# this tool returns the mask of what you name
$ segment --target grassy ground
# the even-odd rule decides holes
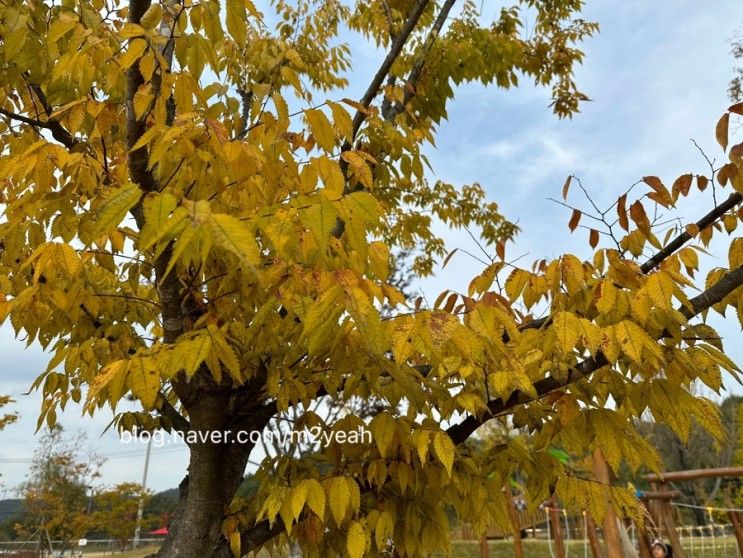
[[[734,538],[727,537],[723,539],[719,538],[715,540],[715,548],[713,549],[711,539],[695,539],[692,547],[684,540],[684,546],[688,556],[727,558],[734,558],[739,556]],[[552,558],[548,542],[544,540],[528,540],[523,540],[524,552],[524,558]],[[457,541],[452,543],[452,558],[480,558],[480,551],[478,543],[473,541]],[[489,541],[490,558],[509,558],[514,556],[513,543],[509,541]],[[583,558],[585,549],[583,541],[568,541],[567,546],[567,558]],[[113,556],[124,558],[142,558],[154,551],[155,547],[150,547],[122,553],[117,553]],[[101,558],[113,555],[109,553],[87,553],[83,556],[91,558]],[[269,553],[261,553],[261,558],[269,558]],[[592,557],[590,547],[587,551],[587,556]],[[280,558],[275,554],[272,558]]]
[[[144,547],[133,550],[122,552],[124,553],[117,552],[113,554],[109,552],[106,553],[98,552],[85,553],[83,556],[87,558],[102,558],[105,556],[112,556],[124,558],[143,558],[157,550],[157,547],[151,546],[153,547]]]

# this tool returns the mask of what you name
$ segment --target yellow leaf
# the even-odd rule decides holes
[[[614,326],[614,336],[622,351],[635,362],[639,364],[643,364],[643,355],[642,351],[643,347],[649,348],[656,358],[660,356],[659,352],[655,347],[655,343],[643,329],[633,322],[628,320],[623,320]]]
[[[643,181],[655,191],[647,196],[667,208],[672,202],[672,197],[659,178],[655,176],[643,176]]]
[[[328,152],[332,152],[336,144],[335,134],[332,126],[328,118],[321,110],[315,109],[308,109],[305,113],[312,134],[320,147]]]
[[[333,517],[337,525],[340,526],[345,517],[349,507],[351,495],[349,487],[345,477],[333,477],[327,481],[326,487],[327,499]]]
[[[121,187],[110,190],[105,193],[105,201],[96,213],[95,225],[93,231],[95,237],[114,230],[124,218],[129,210],[137,203],[141,196],[142,192],[136,184],[129,183]]]
[[[370,424],[371,431],[375,440],[381,456],[388,457],[388,451],[391,447],[394,440],[397,429],[397,425],[395,419],[390,415],[386,413],[381,413],[373,418]]]
[[[95,400],[102,390],[106,389],[109,401],[113,404],[123,396],[125,383],[128,372],[128,366],[129,362],[126,360],[117,360],[105,366],[99,375],[97,374],[91,385],[87,398],[89,403]]]
[[[349,527],[347,538],[347,550],[350,558],[363,558],[366,546],[366,538],[364,529],[361,523],[357,522],[352,522]]]
[[[25,21],[18,26],[18,27],[3,37],[6,62],[11,62],[22,49],[29,34],[28,30],[25,26]],[[18,18],[24,20],[25,18]]]
[[[565,353],[572,352],[576,345],[580,336],[580,332],[578,318],[572,313],[564,311],[555,312],[553,319],[553,328],[561,351]]]
[[[307,485],[307,497],[306,499],[308,507],[322,520],[324,516],[326,497],[324,490],[318,481],[314,479],[307,479],[302,482]]]
[[[51,243],[51,261],[57,269],[63,272],[65,276],[72,277],[76,276],[81,266],[80,258],[75,250],[69,244],[55,243]]]
[[[344,185],[344,180],[343,175],[337,162],[328,158],[326,155],[310,160],[310,165],[315,171],[322,181],[325,187],[328,199],[332,200],[339,199],[343,193]]]
[[[173,366],[184,371],[189,378],[197,371],[204,360],[208,357],[211,350],[211,338],[207,335],[201,334],[193,338],[178,341],[174,346],[172,357]]]
[[[420,429],[413,431],[412,438],[413,444],[415,445],[421,464],[425,464],[427,455],[429,442],[429,433],[427,430]]]
[[[209,228],[214,238],[214,243],[222,248],[232,252],[252,266],[256,266],[260,264],[260,255],[254,235],[245,224],[238,219],[228,214],[210,214],[207,223]]]
[[[650,275],[647,280],[645,287],[651,299],[656,306],[660,308],[667,309],[671,309],[671,298],[673,293],[674,283],[672,278],[666,273],[662,271],[659,271]]]
[[[350,164],[352,170],[354,175],[357,179],[365,188],[370,189],[373,187],[373,177],[372,172],[365,157],[358,152],[349,150],[341,152],[341,158]]]
[[[206,54],[203,48],[209,48],[208,44],[204,45],[200,39],[202,38],[197,35],[190,36],[190,45],[188,51],[188,68],[192,77],[198,81],[200,78],[206,63]]]
[[[236,379],[241,380],[242,378],[239,360],[237,355],[232,347],[228,342],[223,332],[216,326],[211,324],[206,328],[212,340],[212,351],[214,356],[225,365],[231,376]]]
[[[153,3],[145,12],[140,19],[139,24],[143,29],[153,29],[161,23],[163,11],[162,6],[158,3]]]
[[[505,287],[506,292],[511,302],[515,301],[521,294],[529,279],[530,274],[526,271],[518,268],[513,270],[506,280]]]
[[[175,79],[174,88],[174,98],[176,105],[179,114],[184,114],[193,111],[193,96],[197,89],[191,76],[187,74],[178,74]]]
[[[118,36],[122,39],[128,39],[136,37],[141,37],[145,36],[146,32],[144,28],[140,25],[128,22],[124,24],[124,25],[118,33]]]
[[[328,102],[332,112],[335,126],[338,131],[340,136],[343,137],[350,138],[352,134],[353,125],[351,116],[339,103]]]
[[[170,215],[176,208],[177,202],[174,196],[167,192],[165,193],[151,193],[146,196],[143,202],[143,208],[145,223],[140,232],[137,244],[139,250],[146,250],[156,242],[166,230],[165,226],[170,217]]]
[[[290,490],[289,501],[292,518],[295,522],[298,519],[307,498],[309,490],[309,485],[303,482],[301,482]]]
[[[394,519],[389,511],[385,510],[379,514],[375,527],[375,540],[377,548],[380,552],[387,548],[389,539],[393,537],[394,531]]]
[[[332,232],[336,224],[338,213],[336,209],[331,203],[325,201],[321,201],[308,207],[300,212],[300,219],[305,226],[309,229],[317,241],[323,255],[329,244]]]
[[[370,243],[368,251],[370,267],[371,271],[377,279],[383,280],[387,280],[389,276],[389,265],[390,255],[389,248],[384,242],[378,241]]]
[[[246,11],[244,0],[226,0],[226,21],[227,29],[230,34],[240,46],[244,46],[246,42],[247,38]]]
[[[78,22],[72,19],[57,19],[51,25],[47,33],[46,39],[50,44],[54,43],[68,32],[77,26]]]
[[[230,536],[230,549],[232,553],[235,558],[240,558],[241,554],[241,539],[239,531],[234,531]]]
[[[439,460],[444,466],[448,474],[451,475],[454,459],[455,449],[454,445],[450,437],[444,432],[438,431],[434,433],[433,444],[434,453]]]
[[[132,392],[142,403],[143,407],[147,410],[151,409],[154,405],[160,386],[160,378],[154,361],[150,359],[142,357],[136,357],[130,362],[129,369],[128,383]]]
[[[136,62],[143,54],[147,47],[147,41],[141,38],[133,38],[130,42],[128,47],[124,54],[119,58],[119,64],[122,70],[126,70]]]
[[[307,339],[307,347],[310,353],[314,353],[319,350],[327,344],[328,336],[331,329],[338,326],[338,319],[343,308],[340,304],[343,298],[343,290],[339,285],[334,285],[322,292],[316,301],[313,301],[303,320],[304,324],[304,334]]]

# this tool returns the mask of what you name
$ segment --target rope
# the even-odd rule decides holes
[[[688,504],[680,503],[672,503],[673,506],[691,508],[704,510],[710,512],[710,511],[729,512],[743,512],[743,508],[730,508],[718,507],[700,506]]]
[[[547,527],[547,532],[548,546],[550,553],[551,558],[555,558],[554,550],[552,546],[551,529],[549,511],[545,510],[546,523]]]
[[[566,534],[565,542],[566,558],[570,555],[570,551],[571,545],[569,544],[571,539],[570,534],[570,529],[568,521],[567,511],[563,508],[562,514],[564,519]]]

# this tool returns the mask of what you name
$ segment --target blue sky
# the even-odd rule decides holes
[[[600,23],[601,33],[584,44],[586,59],[575,76],[580,88],[592,99],[572,120],[558,121],[549,110],[549,92],[524,83],[518,90],[504,91],[474,85],[461,87],[437,138],[437,148],[428,150],[436,177],[454,184],[481,183],[506,216],[518,222],[523,231],[507,252],[511,258],[524,254],[523,265],[569,251],[588,257],[587,232],[580,229],[571,235],[567,227],[569,211],[546,199],[559,196],[564,179],[571,173],[579,177],[600,205],[607,205],[643,175],[659,175],[667,185],[684,172],[707,172],[706,163],[689,139],[694,138],[710,157],[723,157],[714,139],[714,124],[728,105],[726,85],[732,75],[729,40],[743,20],[743,9],[738,1],[697,2],[680,0],[610,2],[605,0],[589,2],[583,15]],[[22,419],[0,435],[0,483],[10,490],[22,481],[37,441],[33,433],[40,403],[39,394],[23,395],[48,359],[35,345],[26,349],[7,324],[0,328],[0,357],[3,363],[0,392],[14,395]],[[90,448],[109,458],[103,468],[105,484],[141,480],[144,445],[122,445],[112,433],[101,435],[111,416],[103,411],[93,419],[80,416],[80,407],[71,406],[59,419],[68,430],[88,432]],[[177,486],[187,466],[187,453],[183,445],[153,450],[148,487],[158,490]],[[419,288],[431,300],[444,288],[462,291],[483,266],[463,254],[457,254],[450,264],[434,278],[423,281]],[[351,90],[356,93],[364,89],[382,54],[368,47],[355,58]],[[735,317],[727,322],[712,318],[727,342],[727,350],[738,363],[743,363],[739,326]],[[697,219],[712,207],[707,194],[681,205],[676,213],[686,223]],[[463,231],[447,233],[448,247],[477,250]],[[726,265],[726,251],[717,250],[718,257],[702,260],[705,266]],[[743,391],[730,380],[727,387],[738,394]]]

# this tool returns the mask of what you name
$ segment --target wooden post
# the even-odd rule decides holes
[[[635,521],[634,523],[637,535],[638,546],[641,558],[652,558],[652,553],[650,548],[646,530],[645,530],[643,525],[639,522]]]
[[[666,534],[673,549],[674,558],[685,558],[685,555],[681,546],[681,543],[677,533],[673,516],[673,511],[670,498],[666,499],[659,499],[658,505],[661,524],[665,528]],[[660,487],[662,491],[666,491],[666,486],[664,482]]]
[[[507,485],[504,488],[510,516],[514,531],[514,542],[515,558],[523,558],[523,548],[521,534],[521,527],[518,514],[515,506],[512,488]]]
[[[588,512],[584,511],[585,519],[586,535],[589,541],[589,544],[594,558],[602,558],[601,551],[598,539],[596,532],[596,526],[594,520]]]
[[[487,537],[487,533],[484,533],[480,538],[479,542],[480,550],[480,554],[481,558],[489,558],[490,554],[489,553],[489,549]]]
[[[607,558],[623,558],[622,546],[619,533],[616,514],[607,497],[606,502],[606,510],[602,525]],[[601,449],[597,448],[593,453],[592,459],[593,463],[593,473],[595,480],[608,486],[611,482],[610,471]]]
[[[740,516],[739,512],[735,511],[730,511],[728,514],[734,529],[735,536],[738,544],[739,555],[743,557],[743,521]]]
[[[556,558],[566,558],[566,548],[563,539],[562,530],[560,522],[560,517],[561,511],[557,509],[557,500],[554,494],[549,503],[550,508],[548,512],[552,536],[555,543],[556,553]]]

